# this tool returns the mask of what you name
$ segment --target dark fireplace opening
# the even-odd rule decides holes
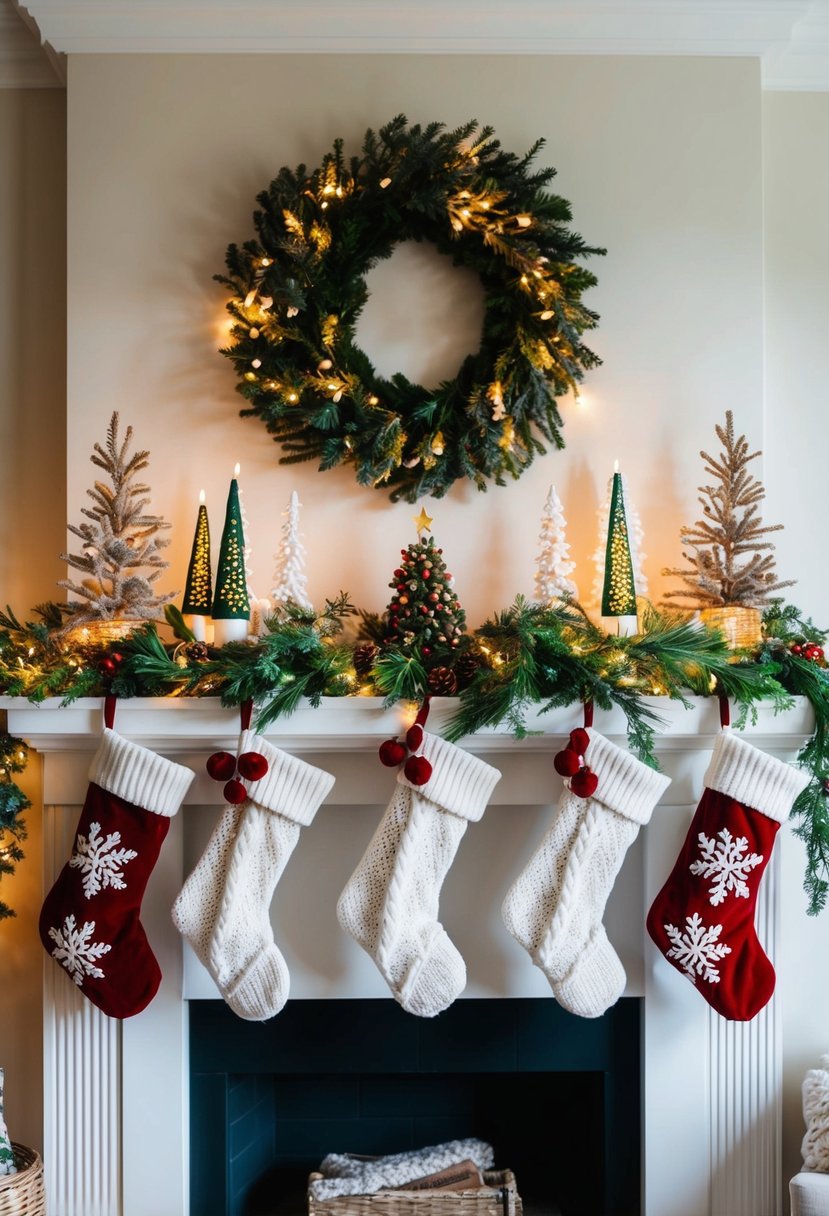
[[[568,1014],[551,999],[461,999],[435,1019],[417,1019],[389,1000],[291,1001],[277,1018],[261,1025],[240,1021],[221,1001],[190,1001],[190,1060],[191,1216],[305,1216],[307,1177],[329,1151],[381,1155],[474,1136],[493,1144],[496,1168],[513,1171],[526,1216],[639,1216],[640,1204],[640,1000],[626,997],[599,1019],[583,1020]]]

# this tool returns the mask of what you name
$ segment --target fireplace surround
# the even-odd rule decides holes
[[[170,920],[170,906],[217,817],[220,791],[204,772],[204,761],[212,750],[236,747],[238,716],[215,701],[158,698],[119,703],[115,727],[127,737],[191,766],[197,774],[184,808],[174,821],[145,897],[142,919],[165,976],[157,997],[143,1014],[119,1024],[102,1016],[44,954],[44,1149],[50,1216],[201,1216],[190,1180],[190,1031],[196,1017],[227,1017],[207,974],[181,942]],[[644,914],[674,862],[701,789],[707,759],[720,724],[715,700],[694,698],[689,707],[653,699],[664,726],[657,743],[658,762],[673,781],[627,858],[608,905],[605,925],[627,971],[628,985],[619,1007],[639,1007],[639,1213],[643,1216],[747,1216],[782,1213],[781,1145],[781,1051],[778,995],[750,1024],[725,1023],[659,955],[644,937]],[[377,1016],[400,1015],[372,964],[338,929],[332,914],[337,892],[365,845],[390,792],[390,775],[375,759],[378,742],[399,730],[400,710],[357,697],[304,706],[266,732],[271,741],[335,774],[336,786],[294,854],[274,896],[273,924],[293,978],[286,1021],[322,1002],[377,1002]],[[469,985],[453,1016],[495,1003],[531,1010],[537,1002],[555,1017],[557,1008],[544,978],[499,923],[499,905],[507,885],[548,824],[559,788],[550,760],[575,723],[573,710],[557,710],[530,724],[537,733],[519,742],[502,730],[485,730],[461,743],[503,772],[482,822],[471,826],[445,884],[441,916],[467,961]],[[45,890],[68,856],[102,722],[101,701],[92,698],[66,707],[4,699],[11,729],[43,755]],[[744,737],[789,762],[813,729],[805,703],[777,715],[762,706]],[[785,826],[761,887],[757,918],[759,936],[773,962],[777,962],[783,894],[780,888],[781,855],[797,846]],[[618,711],[596,714],[595,728],[624,746],[624,718]],[[435,700],[429,724],[439,734],[452,706]]]

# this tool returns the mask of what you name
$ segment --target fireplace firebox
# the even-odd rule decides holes
[[[279,1017],[263,1025],[242,1022],[220,1001],[189,1002],[191,1216],[303,1216],[308,1175],[329,1151],[379,1155],[474,1136],[493,1144],[496,1167],[513,1171],[526,1212],[547,1216],[637,1216],[640,1210],[640,999],[624,998],[601,1018],[589,1021],[571,1016],[550,999],[460,1000],[435,1019],[415,1019],[390,1000],[290,1001]]]

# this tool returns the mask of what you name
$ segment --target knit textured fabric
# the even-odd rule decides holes
[[[438,1172],[463,1161],[470,1160],[481,1170],[491,1169],[494,1163],[493,1146],[482,1140],[470,1138],[430,1146],[417,1150],[379,1157],[369,1160],[344,1154],[328,1154],[319,1167],[319,1172],[325,1176],[309,1182],[309,1190],[316,1200],[321,1201],[340,1196],[375,1193],[383,1189],[400,1187],[415,1180]]]
[[[501,909],[507,930],[529,953],[534,963],[544,972],[560,1005],[576,1015],[592,1018],[600,1016],[621,997],[626,983],[625,969],[607,938],[602,921],[606,904],[627,851],[670,781],[592,730],[588,731],[590,740],[584,760],[599,780],[595,795],[585,800],[564,788],[555,818],[527,865],[510,886]]]
[[[280,1012],[289,997],[290,978],[284,958],[274,940],[269,913],[275,888],[298,841],[301,827],[309,825],[334,782],[333,776],[277,749],[247,730],[240,738],[239,752],[259,752],[268,762],[268,771],[262,779],[248,783],[249,798],[239,806],[226,806],[196,867],[186,881],[172,908],[173,922],[207,968],[228,1005],[241,1019],[264,1022]]]
[[[820,1067],[807,1070],[802,1085],[802,1101],[803,1115],[806,1131],[802,1141],[801,1151],[805,1169],[825,1173],[829,1172],[829,1055],[822,1055],[820,1059]]]
[[[396,1000],[406,1011],[424,1017],[433,1017],[449,1007],[466,986],[466,968],[461,955],[438,920],[441,888],[469,822],[479,821],[501,774],[494,768],[435,735],[425,734],[420,753],[432,764],[432,776],[424,786],[411,785],[401,769],[393,796],[363,856],[338,900],[337,913],[341,926],[373,958]]]

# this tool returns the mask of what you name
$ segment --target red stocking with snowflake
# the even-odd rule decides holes
[[[705,779],[705,788],[674,868],[647,915],[647,931],[664,957],[692,982],[708,1003],[727,1020],[750,1021],[769,1001],[775,988],[775,972],[755,933],[755,910],[761,878],[771,856],[779,826],[788,816],[794,800],[809,780],[807,774],[760,751],[752,745],[726,731],[718,738]]]
[[[89,1000],[109,1016],[122,1019],[139,1013],[153,1000],[161,980],[160,969],[139,919],[143,895],[170,825],[194,776],[189,769],[157,755],[106,728],[90,769],[90,780],[71,855],[46,898],[40,914],[39,931],[45,950],[61,965]]]

